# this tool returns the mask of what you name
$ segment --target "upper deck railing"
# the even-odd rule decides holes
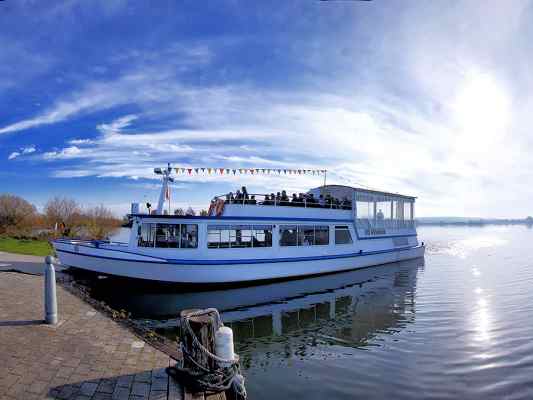
[[[306,197],[295,199],[288,198],[283,200],[278,198],[270,199],[271,194],[248,193],[247,197],[231,198],[229,194],[219,195],[214,197],[215,200],[222,200],[226,204],[254,205],[265,206],[290,207],[315,208],[350,210],[352,209],[352,202],[348,200],[340,200],[333,198],[329,198],[319,199]]]

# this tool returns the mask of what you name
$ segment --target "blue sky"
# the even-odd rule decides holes
[[[532,100],[533,9],[529,1],[500,2],[420,1],[385,2],[317,1],[76,1],[53,2],[8,0],[0,3],[0,191],[21,195],[40,207],[53,195],[71,196],[86,205],[105,204],[121,215],[132,201],[156,200],[158,188],[152,169],[170,162],[177,166],[240,168],[328,168],[328,182],[366,186],[419,196],[418,216],[440,215],[522,217],[533,213],[531,180]],[[216,176],[178,177],[173,190],[174,205],[204,208],[212,196],[246,184],[252,192],[299,191],[322,184],[318,177]]]

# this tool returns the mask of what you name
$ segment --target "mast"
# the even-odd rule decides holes
[[[157,215],[162,215],[163,213],[166,195],[169,188],[168,184],[175,180],[170,176],[171,172],[171,167],[169,162],[166,169],[157,168],[153,169],[155,174],[162,175],[163,182],[162,180],[162,186],[158,202],[157,210],[156,211]],[[169,215],[170,213],[170,198],[169,200]]]

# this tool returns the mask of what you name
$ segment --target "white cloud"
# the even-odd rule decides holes
[[[83,154],[83,150],[75,146],[71,146],[58,151],[45,152],[42,157],[47,160],[66,159],[81,158]]]
[[[36,151],[36,147],[32,145],[21,149],[23,155],[24,154],[30,154],[35,152]]]
[[[101,124],[97,126],[97,129],[104,134],[111,134],[118,133],[127,127],[131,125],[132,122],[139,118],[137,115],[127,115],[117,119],[112,122],[113,123],[107,124]]]
[[[19,149],[21,150],[13,152],[8,156],[8,160],[12,160],[22,155],[25,155],[30,154],[36,152],[36,147],[33,145],[30,146],[21,148]]]

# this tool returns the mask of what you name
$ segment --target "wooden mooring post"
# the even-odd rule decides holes
[[[196,344],[195,337],[204,348],[212,354],[217,354],[215,343],[215,335],[221,323],[220,318],[217,311],[213,309],[202,313],[201,310],[193,309],[191,310],[183,310],[180,314],[182,323],[181,334],[182,349],[184,354],[183,368],[190,371],[192,375],[198,374],[201,375],[205,369],[212,371],[219,369],[221,366],[214,358],[210,356]],[[195,393],[184,383],[184,400],[238,400],[245,398],[234,392],[233,387],[225,391],[217,393],[209,393],[205,392]],[[189,328],[184,329],[184,322],[186,318]]]

